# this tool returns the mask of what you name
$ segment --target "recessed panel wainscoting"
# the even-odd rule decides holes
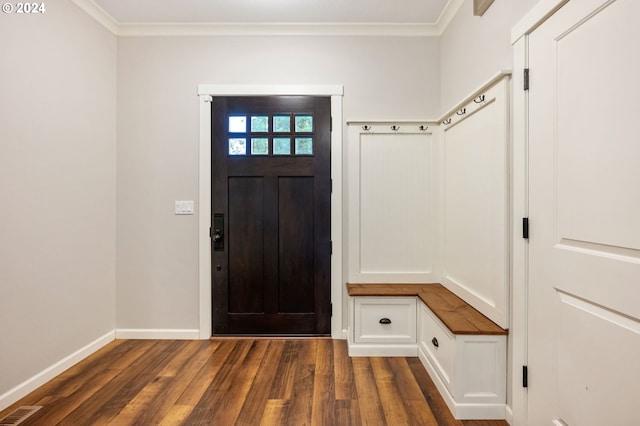
[[[419,356],[454,416],[460,419],[502,419],[506,418],[507,344],[509,317],[510,166],[509,107],[510,72],[501,72],[437,120],[411,121],[349,122],[348,159],[348,231],[349,355],[354,356]]]

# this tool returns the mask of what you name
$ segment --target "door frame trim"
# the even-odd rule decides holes
[[[199,84],[198,88],[199,104],[199,184],[198,209],[199,303],[199,339],[210,339],[212,331],[212,283],[211,246],[209,232],[211,224],[211,101],[213,96],[295,96],[299,95],[314,96],[331,96],[332,129],[331,134],[331,175],[332,181],[331,206],[331,239],[333,243],[333,252],[331,258],[331,302],[333,306],[333,314],[331,318],[331,334],[333,339],[346,339],[346,331],[343,320],[344,315],[345,286],[343,280],[343,153],[342,101],[344,90],[342,85],[229,85]]]
[[[512,124],[512,225],[512,242],[511,257],[512,267],[510,344],[510,370],[508,376],[511,384],[509,405],[510,409],[509,424],[526,425],[528,421],[528,391],[523,386],[522,367],[528,364],[528,297],[529,261],[528,240],[523,239],[520,219],[529,216],[528,145],[529,122],[528,117],[528,101],[529,91],[525,91],[522,85],[525,68],[529,68],[528,53],[528,36],[546,20],[571,0],[541,0],[511,28],[511,40],[513,57]]]

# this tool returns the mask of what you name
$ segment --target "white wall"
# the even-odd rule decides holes
[[[344,119],[422,119],[439,115],[439,75],[438,42],[437,38],[383,37],[171,37],[118,39],[117,257],[117,329],[198,329],[197,216],[174,216],[173,200],[198,200],[198,102],[196,90],[198,84],[299,84],[304,85],[335,84],[344,85]]]
[[[473,16],[473,0],[464,0],[463,4],[456,15],[440,38],[441,88],[441,109],[443,113],[453,107],[491,78],[500,70],[510,70],[512,66],[512,48],[510,40],[510,29],[537,2],[530,0],[496,0],[481,17]]]
[[[0,19],[0,173],[0,335],[0,405],[9,391],[41,371],[114,329],[115,323],[115,140],[116,38],[68,1],[46,3],[47,11],[42,15],[1,14]]]

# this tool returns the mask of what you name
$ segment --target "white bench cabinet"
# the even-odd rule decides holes
[[[349,313],[348,348],[350,356],[415,356],[419,358],[440,392],[445,402],[456,419],[506,419],[506,379],[507,331],[500,328],[440,284],[410,285],[384,285],[350,284],[349,289]]]
[[[420,303],[419,316],[419,335],[418,356],[430,375],[455,418],[460,419],[504,419],[506,414],[506,335],[477,335],[453,334],[424,304]]]

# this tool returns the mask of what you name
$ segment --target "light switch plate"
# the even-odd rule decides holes
[[[194,201],[192,200],[181,200],[183,201],[176,200],[175,203],[175,214],[178,215],[193,215],[194,213]]]

